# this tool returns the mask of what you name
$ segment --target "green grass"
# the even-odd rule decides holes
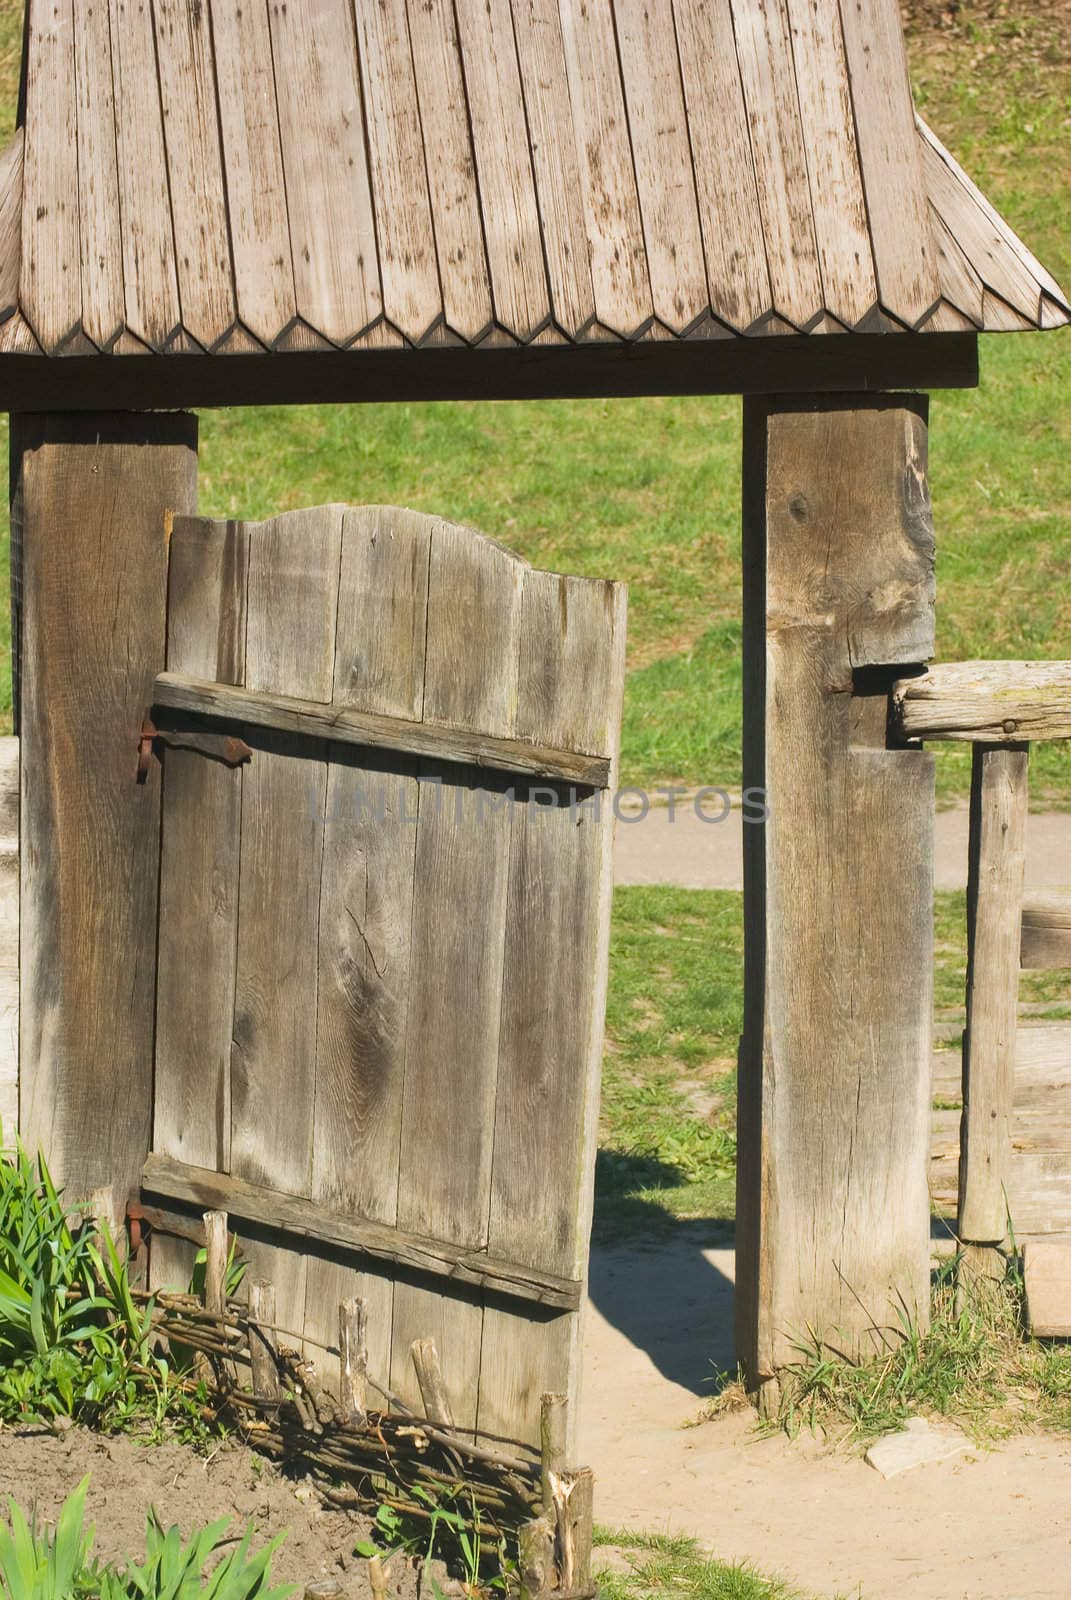
[[[283,508],[333,499],[398,502],[473,523],[540,564],[588,575],[621,577],[630,583],[630,648],[623,745],[624,781],[737,784],[740,764],[740,407],[734,400],[699,398],[527,404],[399,405],[234,410],[202,414],[201,506],[207,514],[261,516]],[[983,339],[981,389],[934,396],[930,461],[938,538],[939,656],[1063,656],[1071,629],[1071,577],[1065,555],[1071,508],[1071,332]],[[1066,25],[1018,0],[1013,7],[960,6],[956,29],[917,28],[909,39],[917,94],[925,114],[1057,277],[1071,283],[1069,124],[1071,73]],[[0,139],[13,127],[22,4],[0,0]],[[1034,766],[1034,802],[1071,805],[1071,765],[1062,748],[1039,750]],[[939,757],[940,793],[947,800],[966,793],[965,754],[954,750]],[[7,664],[0,671],[0,717],[11,701]],[[0,595],[0,659],[6,659],[7,605]],[[6,570],[7,517],[0,516],[0,570]]]
[[[619,886],[614,896],[599,1157],[596,1184],[596,1237],[603,1242],[629,1234],[660,1231],[684,1220],[730,1225],[735,1213],[735,1056],[742,1020],[743,906],[738,892]],[[942,1034],[956,1033],[963,1023],[966,964],[965,894],[945,891],[936,895],[934,1017]],[[1024,972],[1020,980],[1020,1002],[1055,1016],[1071,1012],[1071,985],[1063,972]]]
[[[662,1600],[803,1600],[798,1590],[778,1580],[764,1577],[748,1565],[730,1564],[708,1557],[693,1539],[683,1536],[644,1534],[601,1529],[597,1530],[593,1564],[601,1594],[608,1600],[648,1600],[655,1594]],[[612,1550],[620,1559],[612,1568],[605,1565],[607,1551]],[[620,1561],[627,1562],[627,1570],[620,1570]],[[604,1564],[600,1567],[600,1550]]]
[[[912,1416],[953,1419],[980,1443],[1033,1429],[1071,1433],[1071,1353],[1066,1346],[1024,1338],[1022,1321],[1023,1283],[1014,1265],[1002,1284],[983,1284],[965,1304],[957,1305],[954,1260],[947,1261],[937,1274],[933,1292],[930,1331],[924,1336],[905,1318],[901,1333],[872,1358],[853,1366],[823,1346],[801,1349],[799,1361],[782,1371],[778,1426],[793,1434],[803,1427],[820,1430],[842,1443],[864,1443],[900,1427]]]

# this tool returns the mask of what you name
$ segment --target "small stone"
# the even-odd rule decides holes
[[[970,1441],[959,1431],[936,1431],[924,1418],[912,1418],[901,1432],[881,1438],[866,1451],[865,1459],[885,1480],[916,1467],[949,1459],[969,1449]]]
[[[75,1427],[74,1419],[67,1415],[58,1415],[53,1418],[51,1425],[52,1432],[59,1437],[65,1434]]]

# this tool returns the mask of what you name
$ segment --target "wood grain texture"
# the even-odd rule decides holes
[[[198,1166],[229,1169],[231,1129],[230,1079],[239,894],[242,773],[195,751],[169,749],[166,756],[163,784],[153,1149]],[[244,524],[181,518],[173,528],[169,546],[167,663],[223,681],[239,681],[244,674],[247,541]],[[190,982],[190,950],[198,951],[198,982]]]
[[[238,315],[246,327],[263,342],[272,343],[294,319],[297,310],[268,14],[266,6],[234,6],[226,0],[214,0],[211,6],[221,139],[226,168],[226,195]]]
[[[424,148],[446,322],[451,331],[472,342],[487,333],[494,316],[456,24],[452,4],[445,0],[408,0],[407,11],[424,141]]]
[[[664,326],[683,334],[709,306],[709,294],[685,104],[671,0],[616,0],[614,12],[654,311]]]
[[[109,0],[117,164],[122,224],[124,296],[126,328],[151,349],[162,350],[182,327],[172,219],[167,184],[166,153],[157,72],[152,10],[143,0]]]
[[[367,131],[373,200],[375,208],[384,311],[392,323],[415,344],[421,342],[442,314],[442,301],[420,117],[405,0],[386,0],[380,4],[354,6],[364,102],[367,108]]]
[[[893,686],[891,707],[896,726],[903,738],[988,744],[1071,738],[1071,662],[969,661],[935,664],[918,676],[902,679]]]
[[[0,1127],[6,1144],[18,1129],[19,1081],[19,827],[20,747],[17,736],[0,737]]]
[[[11,317],[17,310],[21,264],[24,128],[16,130],[11,142],[0,156],[0,320]]]
[[[138,732],[165,649],[166,512],[196,509],[196,423],[186,416],[23,418],[14,455],[21,504],[23,627],[20,722],[22,744],[21,893],[21,1132],[29,1148],[42,1147],[72,1202],[109,1186],[120,1216],[148,1149],[151,1117],[153,989],[156,951],[159,777],[152,769],[144,786],[135,782]]]
[[[352,14],[346,0],[271,0],[270,13],[276,88],[298,312],[309,325],[335,343],[348,343],[383,312]]]
[[[111,42],[108,5],[100,0],[73,0],[76,93],[77,97],[78,195],[81,256],[81,326],[86,335],[102,350],[108,350],[122,331],[125,324],[122,239],[116,145]]]
[[[165,128],[168,185],[176,242],[176,264],[184,329],[209,350],[232,332],[236,311],[209,11],[206,4],[190,5],[187,0],[153,0],[160,98]]]
[[[841,0],[840,6],[860,160],[881,303],[887,311],[911,328],[921,321],[939,299],[936,256],[930,232],[927,192],[921,169],[917,141],[911,137],[914,115],[900,10],[895,0]]]
[[[550,304],[531,157],[510,4],[510,0],[454,0],[469,109],[496,321],[526,342],[550,319]]]
[[[698,197],[711,306],[728,325],[742,332],[767,313],[771,305],[771,289],[748,125],[738,64],[729,0],[674,0],[674,12]]]
[[[349,507],[345,513],[334,670],[333,705],[359,707],[362,713],[422,720],[428,577],[432,518],[396,507]]]
[[[952,234],[941,216],[931,204],[931,225],[937,253],[938,271],[942,293],[946,301],[959,310],[976,327],[984,326],[984,285],[962,247]]]
[[[23,175],[22,256],[19,298],[43,347],[52,352],[79,329],[81,312],[81,261],[77,167],[69,158],[78,138],[72,0],[51,0],[35,9],[35,26],[29,33],[26,63],[26,136]]]
[[[874,309],[878,296],[866,203],[859,161],[843,34],[838,7],[821,0],[787,0],[793,57],[809,179],[812,210],[825,308],[849,328],[861,322]]]
[[[566,334],[576,338],[596,315],[578,157],[569,98],[569,86],[557,0],[513,0],[512,10],[554,321]]]
[[[441,763],[469,765],[602,787],[607,783],[608,760],[605,756],[580,754],[457,727],[415,723],[404,718],[370,715],[347,708],[235,688],[185,674],[165,672],[157,676],[153,692],[157,706],[289,732],[303,739],[330,739],[343,744],[430,757]],[[498,619],[492,619],[492,629],[497,631]]]
[[[1071,968],[1071,890],[1051,890],[1032,891],[1022,902],[1022,927],[1020,965],[1025,969],[1062,970]]]
[[[732,9],[738,60],[749,126],[758,197],[770,274],[773,309],[790,324],[803,329],[825,309],[800,112],[785,0],[734,0]]]
[[[801,1338],[827,1338],[842,1352],[868,1348],[878,1329],[896,1328],[901,1304],[924,1323],[928,1312],[929,1211],[926,1179],[930,1112],[933,763],[925,752],[885,750],[885,694],[853,692],[854,668],[925,659],[933,650],[933,533],[927,493],[925,403],[918,398],[860,397],[832,403],[753,402],[745,411],[745,784],[764,787],[770,816],[749,832],[745,862],[745,1023],[740,1058],[738,1198],[737,1348],[756,1386],[772,1381]]]
[[[1071,1237],[1047,1240],[1029,1240],[1023,1252],[1024,1312],[1026,1327],[1034,1338],[1071,1338]]]
[[[1023,746],[976,750],[973,754],[967,901],[968,910],[967,1017],[963,1055],[963,1087],[958,1224],[960,1238],[977,1243],[998,1242],[1004,1238],[1015,1074],[1014,1056],[1018,991],[1018,963],[1025,854],[1028,753]]]
[[[648,325],[653,309],[642,223],[610,0],[593,0],[589,6],[566,0],[559,8],[585,210],[591,274],[598,320],[621,337],[639,334]]]

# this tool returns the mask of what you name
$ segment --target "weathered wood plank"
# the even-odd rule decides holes
[[[21,1132],[29,1148],[43,1147],[71,1202],[109,1188],[121,1218],[148,1148],[151,1119],[152,1045],[160,824],[158,771],[151,770],[144,786],[135,782],[138,732],[165,649],[166,513],[196,509],[196,423],[187,417],[90,416],[21,419],[13,459],[21,504],[23,653],[20,684],[22,757],[21,884]]]
[[[312,327],[337,344],[356,337],[382,313],[382,301],[358,76],[352,10],[343,0],[272,0],[270,12],[276,88],[298,314]]]
[[[984,324],[984,285],[961,247],[931,203],[931,225],[937,253],[939,281],[944,299],[966,316],[973,326],[981,328]]]
[[[1030,891],[1022,902],[1021,965],[1024,969],[1059,970],[1071,968],[1071,890]]]
[[[607,783],[608,758],[550,749],[515,739],[500,739],[460,727],[415,723],[403,718],[370,715],[346,708],[234,688],[185,674],[166,672],[158,675],[154,689],[156,705],[287,732],[303,739],[323,740],[426,757],[443,763],[468,765],[601,787]],[[497,695],[500,685],[488,685],[488,694]]]
[[[613,818],[607,799],[536,787],[519,794],[512,825],[488,1248],[571,1277],[585,1276],[594,1176],[611,887]],[[530,571],[525,574],[519,645],[518,728],[535,736],[602,740],[616,754],[624,678],[625,598],[624,586]],[[539,1395],[549,1390],[578,1393],[580,1345],[578,1319],[526,1320],[489,1300],[485,1310],[480,1409],[480,1428],[539,1442]]]
[[[109,0],[117,165],[122,225],[124,295],[126,328],[153,350],[161,350],[180,329],[181,317],[172,220],[167,183],[167,167],[151,6],[124,0]]]
[[[614,11],[628,119],[645,240],[654,312],[665,326],[680,334],[708,308],[709,294],[685,104],[671,0],[616,0]]]
[[[334,707],[354,707],[363,713],[421,721],[423,712],[425,643],[430,540],[434,518],[396,507],[348,508],[345,513],[334,673]]]
[[[167,177],[176,241],[176,263],[184,329],[209,350],[233,329],[236,313],[214,67],[214,48],[207,4],[191,6],[184,0],[153,0],[160,98],[167,131]]]
[[[885,750],[885,695],[852,692],[854,668],[927,658],[933,650],[933,535],[926,481],[926,403],[917,397],[858,397],[839,402],[755,402],[745,409],[745,784],[765,788],[769,818],[750,830],[745,863],[745,1016],[740,1058],[738,1197],[737,1349],[756,1385],[763,1385],[796,1356],[794,1340],[829,1337],[839,1350],[868,1349],[877,1328],[897,1328],[905,1304],[924,1326],[928,1311],[929,1207],[926,1180],[930,1134],[933,759],[924,752]],[[835,929],[835,960],[814,927]]]
[[[850,328],[862,321],[875,306],[878,297],[871,238],[864,195],[839,7],[823,5],[819,0],[788,0],[788,14],[824,303],[826,309]]]
[[[1049,1239],[1030,1239],[1023,1250],[1024,1314],[1027,1329],[1034,1338],[1071,1338],[1071,1237],[1057,1237]]]
[[[237,1176],[307,1195],[311,1177],[317,1026],[317,948],[324,827],[327,749],[275,731],[254,735],[254,755],[242,778],[241,901],[238,931],[231,1083],[231,1171]],[[293,688],[321,701],[330,699],[334,662],[334,635],[340,563],[342,510],[329,506],[249,526],[245,681],[250,688],[270,693]],[[280,1321],[289,1328],[302,1328],[306,1301],[305,1260],[257,1243],[253,1266],[276,1285]]]
[[[607,0],[590,5],[567,4],[559,7],[586,221],[591,276],[598,320],[623,338],[643,332],[654,312],[646,262],[646,251],[611,8]]]
[[[461,48],[496,321],[523,340],[531,338],[550,318],[550,306],[534,180],[510,4],[510,0],[455,0],[459,42]]]
[[[74,39],[78,134],[78,200],[81,255],[81,327],[89,338],[102,349],[109,349],[124,327],[123,256],[117,163],[111,44],[108,6],[96,0],[74,0]]]
[[[580,1298],[580,1283],[508,1261],[483,1250],[469,1250],[409,1230],[376,1223],[279,1189],[277,1185],[260,1184],[208,1169],[197,1168],[154,1152],[146,1158],[140,1182],[147,1193],[206,1207],[228,1209],[228,1214],[296,1238],[331,1246],[387,1264],[396,1264],[426,1277],[453,1280],[467,1288],[491,1290],[555,1309],[577,1309]]]
[[[21,259],[21,232],[22,220],[24,129],[19,128],[0,157],[0,319],[10,318],[18,306]]]
[[[1071,738],[1071,661],[966,661],[934,664],[917,676],[900,679],[893,685],[891,709],[898,732],[906,739],[947,740],[986,744]]]
[[[747,119],[737,58],[729,0],[673,0],[703,236],[711,304],[732,327],[742,331],[767,314],[771,306],[771,290]]]
[[[442,314],[443,309],[413,60],[409,37],[405,0],[384,0],[380,5],[357,5],[354,10],[367,122],[371,180],[376,219],[384,311],[394,326],[416,344],[425,338]]]
[[[553,314],[556,325],[573,338],[596,316],[576,140],[574,133],[560,18],[556,0],[513,0],[512,8]]]
[[[464,339],[475,340],[488,330],[494,315],[456,25],[452,4],[444,0],[409,0],[407,11],[424,140],[424,148],[446,319],[447,326]]]
[[[963,1086],[958,1225],[959,1237],[973,1243],[994,1243],[1004,1238],[1015,1075],[1014,1058],[1018,988],[1018,963],[1028,801],[1026,749],[1021,746],[994,749],[976,748],[973,754],[967,900],[968,908],[967,1018],[963,1054]]]
[[[482,730],[502,739],[512,738],[518,667],[516,639],[526,562],[503,547],[462,527],[445,523],[436,526],[431,546],[424,714],[426,722]]]
[[[160,922],[156,1004],[156,1055],[153,1140],[156,1151],[199,1166],[228,1170],[230,1153],[230,1059],[232,1043],[240,852],[241,772],[193,751],[169,749],[165,758],[160,876]],[[241,681],[245,661],[244,619],[247,545],[244,524],[182,518],[173,529],[169,549],[167,664],[227,682]],[[190,950],[199,951],[198,983],[189,983]]]
[[[226,195],[238,313],[244,326],[268,345],[290,325],[297,311],[267,7],[230,5],[227,0],[214,0],[211,6],[221,135],[226,164]]]
[[[785,0],[765,0],[758,6],[747,0],[733,0],[734,28],[772,290],[772,309],[794,326],[804,328],[823,311],[823,295],[804,144],[795,79]]]
[[[26,122],[22,219],[23,256],[20,279],[20,302],[45,350],[52,352],[80,328],[81,280],[77,170],[69,152],[77,147],[78,129],[74,50],[73,10],[71,0],[55,0],[47,9],[40,7],[34,14],[35,26],[28,32]]]
[[[854,115],[880,298],[884,308],[911,328],[921,321],[939,300],[936,255],[930,232],[928,196],[921,169],[900,9],[895,0],[845,0],[840,6]]]

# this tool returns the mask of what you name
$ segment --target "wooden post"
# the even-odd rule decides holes
[[[744,460],[744,785],[765,790],[767,820],[745,827],[745,1016],[740,1055],[736,1313],[738,1354],[765,1409],[776,1401],[776,1374],[814,1334],[850,1357],[895,1335],[901,1301],[922,1327],[928,1319],[929,1210],[927,1189],[932,963],[933,759],[922,750],[887,748],[888,689],[892,679],[932,656],[934,637],[933,535],[927,481],[926,401],[912,395],[746,400]]]
[[[340,1405],[346,1421],[355,1424],[364,1423],[367,1407],[367,1300],[355,1296],[339,1304],[339,1361]]]
[[[542,1516],[521,1524],[518,1535],[518,1565],[522,1600],[537,1600],[555,1590],[556,1576],[554,1557],[554,1536],[552,1524]]]
[[[222,1317],[226,1308],[226,1278],[228,1247],[228,1214],[223,1211],[206,1211],[203,1215],[206,1241],[205,1279],[204,1300],[206,1311]]]
[[[144,784],[137,782],[138,735],[156,674],[164,665],[168,517],[196,510],[196,420],[185,415],[84,414],[25,415],[12,420],[13,505],[21,539],[21,658],[19,664],[21,763],[20,1125],[30,1150],[42,1147],[72,1202],[107,1187],[112,1192],[112,1227],[118,1226],[149,1146],[160,815],[159,773],[153,761]]]
[[[412,1341],[410,1352],[420,1391],[425,1415],[428,1421],[441,1427],[453,1428],[454,1421],[438,1351],[433,1339],[425,1338]]]
[[[249,1286],[249,1341],[253,1392],[259,1399],[276,1400],[279,1394],[279,1385],[274,1326],[276,1315],[274,1285],[261,1281],[252,1281]]]
[[[1002,1276],[1004,1263],[995,1254],[1005,1236],[1015,1074],[1015,1051],[1028,796],[1028,745],[1019,743],[990,747],[973,746],[968,872],[966,1028],[964,1032],[958,1216],[958,1233],[966,1251],[960,1268],[963,1288],[969,1280]]]
[[[541,1445],[541,1483],[543,1515],[553,1522],[555,1513],[554,1480],[564,1473],[568,1433],[568,1396],[558,1393],[544,1393],[541,1397],[540,1441]]]

